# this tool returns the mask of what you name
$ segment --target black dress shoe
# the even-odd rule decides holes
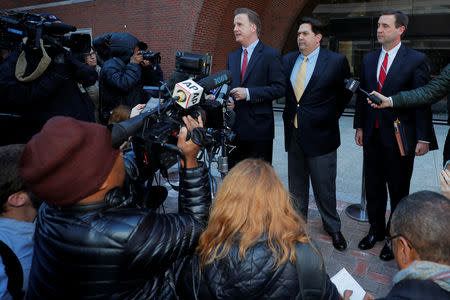
[[[369,233],[367,236],[366,236],[359,242],[358,247],[359,249],[364,250],[372,249],[377,241],[382,241],[384,240],[384,236],[382,235],[377,235]]]
[[[340,231],[332,233],[329,233],[332,239],[332,243],[335,249],[339,250],[340,251],[344,251],[347,247],[347,243],[344,237]]]
[[[389,261],[395,258],[394,257],[394,256],[391,245],[387,243],[386,243],[382,249],[380,253],[380,259],[385,261]]]

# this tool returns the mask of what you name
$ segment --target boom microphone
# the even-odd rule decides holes
[[[225,70],[220,72],[219,72],[204,78],[199,81],[198,84],[202,86],[204,90],[209,91],[218,87],[224,84],[228,84],[232,82],[232,76],[230,71],[229,70]]]
[[[51,32],[53,33],[57,33],[64,34],[69,32],[73,32],[77,30],[75,26],[64,23],[50,22],[44,22],[43,25],[46,28]]]

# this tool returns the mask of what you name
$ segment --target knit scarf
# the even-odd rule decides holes
[[[411,265],[404,269],[400,271],[394,276],[393,280],[394,284],[395,284],[405,279],[412,279],[427,280],[432,281],[437,284],[443,289],[450,292],[450,266],[428,261],[414,261]]]

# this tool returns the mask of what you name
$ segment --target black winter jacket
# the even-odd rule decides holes
[[[262,239],[256,244],[247,250],[245,260],[239,258],[238,253],[238,246],[233,246],[227,256],[220,260],[216,260],[211,264],[205,266],[201,273],[201,282],[199,273],[200,267],[200,260],[198,256],[194,256],[189,263],[185,265],[179,279],[177,291],[181,299],[196,299],[194,295],[194,290],[197,290],[197,299],[243,299],[248,300],[255,299],[302,299],[299,295],[299,281],[295,264],[289,262],[284,264],[275,270],[272,269],[273,261],[272,253],[267,245],[267,240]],[[327,276],[327,287],[324,299],[339,299],[336,288]]]
[[[131,108],[138,104],[146,104],[149,98],[143,88],[144,85],[153,85],[158,82],[161,78],[154,72],[152,67],[142,67],[138,64],[130,62],[130,59],[133,54],[135,48],[139,42],[134,36],[124,33],[114,33],[102,36],[96,39],[95,43],[99,43],[98,39],[105,39],[109,44],[111,58],[106,61],[101,70],[99,83],[101,103],[101,113],[102,123],[106,122],[110,111],[121,104],[129,106]]]
[[[173,295],[172,286],[176,279],[174,274],[184,257],[193,252],[199,237],[207,221],[208,211],[211,200],[206,169],[202,166],[194,169],[183,169],[180,173],[179,214],[159,214],[149,209],[120,208],[109,207],[107,201],[68,207],[52,207],[44,204],[39,211],[36,228],[34,254],[27,299],[171,299]]]
[[[426,280],[412,279],[405,279],[395,284],[393,288],[385,298],[381,298],[380,300],[423,300],[427,299],[438,300],[450,300],[450,292],[446,291],[434,282]]]
[[[97,79],[97,73],[89,66],[74,59],[69,56],[64,64],[55,64],[53,61],[40,77],[30,82],[21,82],[16,79],[15,73],[17,60],[19,55],[18,51],[13,51],[2,64],[0,70],[0,112],[13,115],[9,117],[0,115],[0,129],[3,134],[0,144],[25,143],[36,133],[40,130],[47,120],[54,116],[60,115],[72,117],[79,120],[95,122],[94,109],[92,101],[88,95],[80,91],[77,82],[87,86],[94,84]],[[27,54],[27,70],[25,74],[30,74],[36,67],[40,59]]]

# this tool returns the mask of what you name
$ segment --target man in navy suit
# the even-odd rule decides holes
[[[236,40],[242,47],[229,55],[227,61],[227,69],[231,71],[233,80],[229,108],[233,108],[236,113],[236,119],[234,127],[236,134],[235,142],[236,148],[230,154],[230,168],[241,160],[251,157],[261,158],[272,164],[272,155],[274,132],[274,121],[272,105],[272,101],[283,96],[285,89],[280,52],[262,44],[258,39],[261,28],[261,23],[257,13],[247,8],[237,8],[234,13],[234,32]]]
[[[344,55],[332,52],[320,47],[323,26],[318,20],[310,18],[302,18],[297,35],[297,40],[299,51],[287,54],[283,59],[284,70],[287,85],[286,94],[286,104],[283,115],[285,134],[285,148],[288,153],[288,168],[289,190],[294,197],[294,204],[298,211],[306,220],[308,212],[310,178],[312,183],[316,202],[321,215],[324,228],[332,238],[333,246],[340,251],[346,250],[347,244],[340,230],[341,224],[339,216],[336,210],[336,177],[337,155],[336,151],[340,144],[339,119],[352,94],[345,89],[344,79],[350,76],[348,61]]]
[[[409,194],[410,181],[413,169],[414,157],[426,154],[429,150],[429,142],[434,142],[435,138],[431,120],[431,111],[428,105],[415,109],[410,108],[377,110],[371,107],[367,102],[365,96],[360,96],[357,101],[354,122],[356,144],[363,147],[365,175],[365,186],[367,197],[367,206],[370,228],[368,235],[361,240],[358,246],[361,250],[372,249],[377,241],[383,241],[389,234],[390,218],[386,226],[385,217],[387,201],[387,194],[386,183],[389,190],[391,209],[391,216],[401,199]],[[390,10],[382,13],[378,21],[377,38],[382,48],[363,56],[360,75],[361,87],[369,91],[376,90],[387,96],[395,94],[401,91],[413,89],[423,85],[428,81],[429,75],[425,55],[402,45],[401,38],[408,24],[408,17],[400,12]],[[409,128],[407,134],[413,137],[412,150],[401,157],[400,149],[397,142],[393,124],[397,119],[404,128]],[[390,260],[394,258],[390,244],[387,241],[380,254],[380,259],[385,260]]]

